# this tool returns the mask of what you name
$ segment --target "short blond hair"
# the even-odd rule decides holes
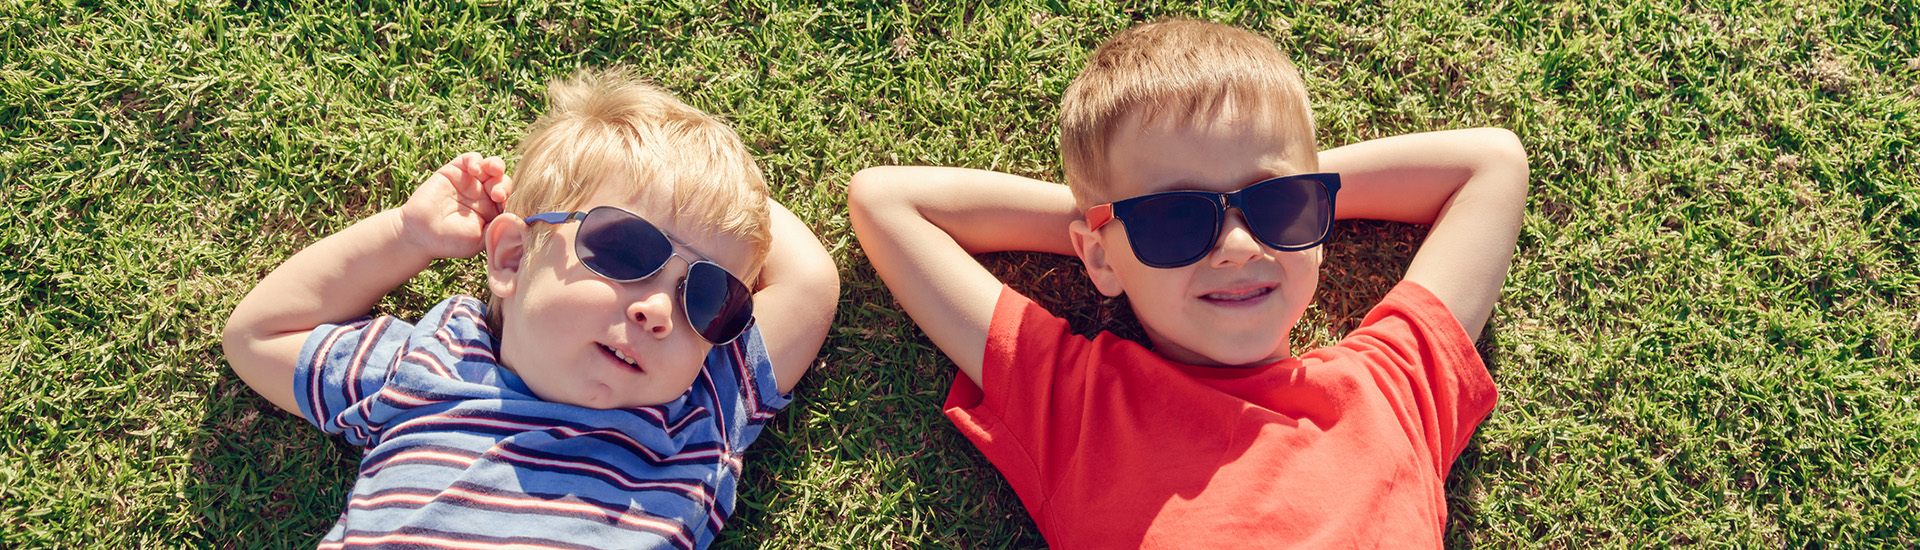
[[[1229,101],[1244,108],[1265,109],[1266,117],[1283,125],[1297,140],[1293,146],[1304,147],[1311,159],[1318,159],[1315,132],[1304,84],[1296,66],[1271,40],[1243,29],[1205,21],[1189,20],[1162,20],[1132,27],[1108,39],[1093,52],[1086,66],[1062,95],[1060,149],[1069,187],[1081,208],[1123,197],[1106,197],[1110,165],[1107,148],[1126,116],[1138,113],[1141,126],[1172,116],[1171,122],[1183,123],[1217,116],[1222,105]]]
[[[551,81],[547,91],[548,111],[531,126],[517,148],[520,158],[514,173],[514,188],[504,210],[523,217],[541,212],[577,210],[605,185],[623,186],[632,196],[653,185],[672,185],[672,203],[667,210],[698,231],[739,239],[752,252],[742,280],[751,286],[767,256],[771,242],[768,194],[763,175],[737,134],[726,123],[683,102],[625,68],[617,67],[599,71],[581,70],[568,79]],[[527,254],[547,244],[547,230],[531,225]]]

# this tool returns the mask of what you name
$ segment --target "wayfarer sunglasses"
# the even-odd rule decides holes
[[[753,324],[751,291],[737,277],[696,251],[697,262],[680,255],[673,249],[676,244],[687,246],[631,211],[611,206],[599,206],[585,212],[550,212],[527,216],[525,221],[557,225],[573,221],[582,222],[575,238],[576,254],[587,268],[606,279],[622,283],[643,280],[659,272],[671,258],[678,256],[689,263],[687,274],[676,285],[687,320],[704,340],[716,346],[731,342]]]
[[[1156,268],[1180,268],[1195,263],[1211,252],[1220,236],[1228,207],[1240,210],[1253,236],[1264,245],[1280,251],[1306,250],[1322,243],[1327,237],[1333,217],[1335,196],[1340,187],[1340,175],[1332,173],[1297,174],[1264,180],[1230,193],[1182,190],[1149,194],[1092,207],[1086,214],[1088,225],[1096,231],[1115,218],[1121,221],[1136,257],[1144,264]]]

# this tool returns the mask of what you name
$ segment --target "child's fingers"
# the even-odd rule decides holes
[[[431,184],[434,177],[443,178],[450,185],[457,189],[461,180],[464,179],[464,173],[456,166],[457,158],[455,162],[450,162],[436,170],[426,183]]]
[[[481,179],[485,177],[482,165],[482,156],[476,152],[466,152],[459,155],[463,170],[472,177],[476,179]]]
[[[463,153],[448,162],[448,167],[457,172],[461,176],[452,178],[456,183],[456,188],[460,187],[461,180],[469,180],[473,178],[471,167],[471,161],[470,157],[473,153]]]
[[[504,162],[497,157],[485,157],[475,152],[466,152],[457,156],[435,172],[434,177],[444,178],[457,216],[461,211],[477,216],[483,223],[500,213],[506,192],[500,186],[504,171]]]
[[[511,194],[513,187],[513,180],[509,175],[502,174],[499,178],[488,190],[489,195],[495,202],[503,207]]]
[[[484,158],[481,162],[482,172],[486,175],[483,190],[488,198],[499,204],[504,204],[511,191],[511,179],[505,175],[504,160],[497,156]]]
[[[451,170],[456,174],[470,178],[475,177],[476,173],[474,166],[475,161],[479,158],[479,154],[474,152],[464,152],[449,161],[441,170]],[[456,177],[450,177],[450,179],[460,179]]]
[[[480,164],[481,158],[479,154],[474,152],[467,152],[461,154],[448,164],[448,167],[455,171],[457,176],[449,177],[456,194],[461,197],[485,197],[482,183],[485,178]]]
[[[503,173],[503,161],[497,157],[484,157],[474,151],[461,154],[458,161],[466,176],[456,187],[460,201],[465,207],[480,217],[483,222],[497,215],[500,210],[500,202],[493,197],[497,193],[492,189],[497,185],[499,176]]]

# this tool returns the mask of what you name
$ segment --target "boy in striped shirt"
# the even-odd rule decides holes
[[[730,127],[617,68],[550,84],[550,109],[521,142],[518,172],[510,179],[500,158],[464,153],[431,175],[401,207],[376,214],[307,247],[266,276],[235,309],[224,331],[225,351],[236,373],[267,400],[367,449],[347,507],[319,547],[704,548],[731,515],[745,448],[780,407],[821,346],[838,296],[837,270],[819,241],[801,221],[769,198],[760,172]],[[439,258],[469,258],[484,249],[491,303],[460,295],[442,301],[416,322],[367,314],[379,299]]]

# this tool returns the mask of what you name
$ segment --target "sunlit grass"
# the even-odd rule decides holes
[[[1911,0],[1751,3],[1561,1],[1483,4],[1440,0],[1218,8],[1041,0],[958,7],[936,2],[779,5],[770,2],[564,3],[417,6],[384,1],[324,8],[282,3],[78,6],[12,2],[0,12],[0,291],[0,461],[0,547],[310,547],[340,513],[360,452],[271,407],[231,374],[216,337],[227,312],[259,277],[303,245],[400,200],[428,170],[465,149],[509,154],[524,125],[540,115],[545,80],[588,66],[629,63],[694,104],[730,119],[761,161],[777,196],[822,235],[843,270],[844,301],[819,365],[751,454],[739,507],[720,548],[1041,547],[1044,543],[999,475],[938,413],[953,368],[895,306],[852,240],[842,197],[848,176],[869,164],[930,163],[993,169],[1058,180],[1052,123],[1059,95],[1093,45],[1133,22],[1180,14],[1238,24],[1276,39],[1304,69],[1326,147],[1397,133],[1488,125],[1514,129],[1529,148],[1534,180],[1519,251],[1485,342],[1502,399],[1449,478],[1449,546],[1586,548],[1591,546],[1910,547],[1920,543],[1920,172],[1913,168],[1920,123],[1920,7]],[[1423,232],[1410,226],[1355,221],[1338,226],[1318,302],[1297,334],[1302,346],[1333,342],[1396,280]],[[991,267],[1083,328],[1135,332],[1123,303],[1099,299],[1068,260],[1008,253],[987,259]],[[384,311],[414,316],[449,292],[481,292],[476,261],[442,262],[388,298]]]

